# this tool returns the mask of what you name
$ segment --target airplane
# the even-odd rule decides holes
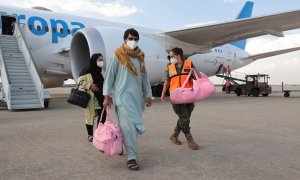
[[[232,21],[181,29],[172,31],[165,31],[96,19],[57,13],[42,7],[36,7],[28,9],[0,6],[1,17],[0,21],[0,52],[1,76],[2,82],[0,96],[7,104],[8,109],[12,110],[19,109],[43,108],[48,106],[49,100],[49,94],[43,88],[57,87],[62,86],[64,81],[69,78],[77,79],[82,69],[87,67],[90,57],[95,53],[101,53],[104,57],[104,70],[107,63],[111,59],[115,49],[123,43],[123,32],[129,28],[135,28],[140,34],[139,46],[145,53],[145,61],[150,82],[154,85],[161,83],[163,76],[168,64],[167,51],[174,47],[182,47],[184,51],[184,56],[192,61],[196,69],[210,76],[218,74],[223,66],[229,66],[233,70],[240,68],[260,59],[299,50],[300,47],[296,47],[259,54],[251,55],[245,51],[246,39],[264,35],[271,35],[283,38],[283,32],[289,30],[300,28],[300,10],[299,10],[251,18],[254,2],[247,1],[236,19]]]

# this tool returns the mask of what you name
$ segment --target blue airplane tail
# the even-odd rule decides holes
[[[243,8],[236,19],[242,19],[251,17],[254,4],[254,2],[248,1],[247,1]],[[245,50],[246,45],[247,41],[246,38],[245,40],[241,40],[230,43],[230,44],[239,48]]]

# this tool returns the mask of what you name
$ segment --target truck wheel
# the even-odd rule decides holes
[[[241,96],[242,94],[242,90],[239,88],[238,87],[235,91],[235,92],[237,96]]]
[[[285,92],[284,95],[284,97],[290,97],[290,93],[289,92]]]
[[[259,90],[257,89],[252,89],[251,92],[252,96],[257,97],[259,96]]]

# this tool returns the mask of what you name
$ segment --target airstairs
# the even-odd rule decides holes
[[[32,57],[18,24],[15,24],[15,31],[13,36],[5,35],[0,35],[0,61],[1,73],[0,94],[0,100],[5,101],[9,110],[31,109],[35,109],[44,108],[43,89],[43,83],[38,73],[36,68]]]
[[[223,65],[224,64],[220,65],[216,73],[216,76],[222,78],[224,78],[223,83],[222,83],[223,85],[225,80],[229,80],[231,83],[236,84],[240,84],[237,82],[246,82],[245,75],[247,74],[235,71],[230,73],[230,74],[226,72],[225,74],[222,69],[223,69]]]

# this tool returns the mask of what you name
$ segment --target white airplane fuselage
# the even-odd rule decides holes
[[[39,73],[43,80],[45,87],[54,87],[61,86],[64,80],[70,78],[76,79],[80,70],[80,65],[71,65],[71,62],[76,63],[69,55],[62,53],[64,49],[66,50],[71,47],[71,42],[76,31],[80,31],[84,35],[94,32],[96,28],[103,38],[104,45],[103,47],[105,63],[106,65],[115,50],[123,41],[123,36],[122,32],[128,28],[132,27],[138,30],[140,34],[139,46],[145,53],[145,58],[146,66],[151,83],[154,84],[161,82],[168,63],[167,54],[166,50],[176,46],[183,48],[185,54],[192,54],[199,51],[197,50],[198,46],[180,41],[164,35],[158,34],[161,31],[153,29],[111,22],[97,19],[87,18],[33,9],[26,9],[6,7],[0,6],[1,15],[15,16],[29,48]],[[215,75],[221,65],[228,66],[233,70],[244,66],[252,62],[252,61],[242,59],[250,54],[230,44],[226,44],[212,49],[210,52],[192,55],[188,58],[192,60],[197,70],[203,72],[209,76]],[[102,49],[92,50],[91,45],[88,50],[90,54],[97,51],[101,52]],[[85,66],[90,59],[86,58]],[[107,30],[110,27],[113,31]]]

